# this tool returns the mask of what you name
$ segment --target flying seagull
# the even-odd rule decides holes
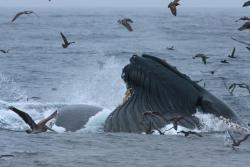
[[[202,135],[196,132],[190,131],[181,131],[176,133],[183,133],[185,137],[189,136],[191,134],[195,135],[199,137],[204,137]]]
[[[133,20],[129,18],[122,18],[124,19],[120,19],[119,18],[118,23],[124,26],[127,30],[131,32],[132,30],[133,32],[133,29],[131,25],[129,24],[134,22],[133,21]]]
[[[249,17],[245,16],[244,16],[239,19],[234,22],[237,22],[241,20],[244,21],[249,21],[250,19]]]
[[[221,63],[225,63],[228,64],[229,62],[228,61],[224,59],[225,60],[221,60]]]
[[[168,8],[170,8],[172,14],[175,16],[177,15],[177,6],[180,5],[179,2],[181,0],[174,0],[174,1],[169,3]]]
[[[60,33],[64,43],[62,45],[63,48],[66,48],[71,44],[76,42],[68,42],[67,38],[65,36],[61,31]]]
[[[14,155],[6,154],[4,155],[0,155],[0,160],[1,158],[10,157],[14,157]]]
[[[244,7],[250,6],[250,1],[248,1],[244,3],[243,6]]]
[[[209,57],[203,54],[199,53],[200,54],[196,54],[193,58],[193,59],[200,58],[201,58],[203,63],[206,64],[207,64],[207,60]]]
[[[21,117],[25,122],[25,123],[29,125],[31,129],[25,131],[30,134],[31,133],[37,133],[46,132],[48,130],[53,131],[55,130],[53,130],[47,126],[46,127],[46,123],[57,116],[57,111],[53,112],[50,116],[44,119],[37,123],[35,123],[35,121],[26,113],[12,106],[8,107],[8,108],[13,111]]]
[[[250,134],[247,134],[243,139],[239,140],[235,140],[233,136],[228,132],[228,133],[231,138],[233,142],[232,144],[232,148],[235,149],[235,147],[239,147],[242,142],[246,140],[247,140],[250,135]]]
[[[245,22],[238,30],[241,31],[245,30],[250,29],[250,21]]]
[[[227,56],[230,58],[236,58],[235,55],[236,48],[234,46],[232,53],[229,55]]]
[[[9,49],[7,50],[5,50],[1,49],[0,52],[5,53],[3,54],[9,53]]]
[[[35,12],[31,11],[24,11],[17,13],[12,20],[13,23],[19,16],[24,15],[35,14],[37,17],[37,14]]]
[[[172,46],[170,47],[165,48],[168,50],[175,50],[174,46]]]
[[[246,47],[250,52],[250,43],[249,43],[242,41],[239,40],[232,37],[231,38],[232,40],[236,41],[245,45],[247,45]]]

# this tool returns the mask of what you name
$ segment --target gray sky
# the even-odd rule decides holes
[[[101,7],[134,7],[160,7],[167,6],[170,0],[51,0],[51,2],[48,2],[48,0],[0,0],[0,7],[4,6],[13,7],[35,7],[33,6],[40,7]],[[207,7],[241,7],[243,3],[248,0],[182,0],[181,3],[182,7],[196,7],[200,6]]]

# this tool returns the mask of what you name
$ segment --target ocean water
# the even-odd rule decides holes
[[[221,77],[225,77],[226,85],[235,82],[243,82],[250,83],[250,52],[244,48],[245,46],[230,39],[231,35],[244,41],[250,42],[250,33],[237,30],[244,22],[235,22],[239,17],[250,14],[249,10],[243,9],[180,8],[178,17],[173,17],[166,8],[150,8],[116,9],[112,8],[72,9],[33,9],[40,17],[32,15],[20,17],[14,24],[9,22],[15,14],[24,9],[6,8],[0,8],[0,49],[10,49],[8,54],[0,54],[0,127],[14,131],[0,130],[0,154],[13,154],[14,157],[0,159],[0,167],[54,166],[58,167],[93,166],[122,166],[177,167],[181,166],[190,167],[204,167],[208,166],[229,167],[239,166],[246,167],[250,165],[250,141],[243,143],[237,152],[224,145],[224,131],[228,128],[211,115],[198,115],[207,126],[202,130],[203,138],[193,136],[188,138],[172,133],[164,136],[158,135],[131,134],[123,133],[103,133],[102,126],[106,117],[121,101],[126,88],[120,76],[123,66],[129,63],[129,59],[134,53],[139,54],[146,53],[163,58],[194,80],[203,79],[206,83],[206,88],[229,105],[245,123],[250,122],[250,97],[247,91],[236,89],[234,95],[230,95],[224,86]],[[23,132],[27,127],[18,116],[7,110],[7,105],[13,105],[28,112],[36,120],[43,118],[62,106],[73,104],[89,104],[99,106],[104,109],[97,117],[93,117],[86,128],[74,133],[46,133],[35,135],[29,135]],[[116,21],[123,17],[130,17],[133,21],[134,32],[129,32]],[[64,33],[70,41],[77,42],[66,49],[61,48],[62,41],[59,32]],[[210,57],[207,65],[203,65],[200,60],[191,58],[198,53],[204,53]],[[237,59],[231,59],[227,57],[235,46]],[[231,64],[220,64],[222,59],[227,59]],[[170,51],[165,48],[174,45],[175,51]],[[211,75],[208,71],[216,69],[215,75]],[[27,100],[32,96],[41,98]]]

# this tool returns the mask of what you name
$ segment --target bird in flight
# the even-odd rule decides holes
[[[200,54],[196,54],[193,58],[193,59],[200,58],[201,58],[203,63],[206,64],[207,64],[207,60],[209,57],[203,54],[199,53]]]
[[[236,41],[245,45],[246,45],[246,50],[247,48],[250,52],[250,43],[249,43],[242,41],[239,40],[234,38],[235,37],[231,37],[232,40]]]
[[[248,1],[244,3],[243,6],[244,7],[250,6],[250,1]]]
[[[71,44],[76,42],[68,42],[67,38],[65,36],[61,31],[60,33],[64,43],[62,45],[63,48],[66,48]]]
[[[235,140],[233,136],[228,132],[228,133],[230,137],[233,142],[232,145],[232,147],[235,151],[235,147],[239,147],[242,142],[247,140],[249,138],[250,134],[247,134],[244,138],[239,140]]]
[[[230,58],[236,58],[235,55],[236,48],[234,46],[232,53],[229,55],[227,56]]]
[[[47,121],[48,123],[49,121],[57,116],[57,111],[53,112],[50,116],[42,120],[37,123],[35,123],[35,121],[26,113],[12,106],[9,106],[11,107],[7,107],[21,117],[24,121],[24,122],[30,126],[30,129],[26,130],[26,132],[30,134],[31,133],[37,133],[46,132],[48,130],[53,131],[55,131],[47,126],[46,125]]]
[[[250,19],[249,17],[245,16],[242,17],[235,21],[236,22],[241,21],[239,20],[245,21],[249,21]]]
[[[9,53],[9,49],[7,50],[5,50],[1,49],[0,52],[5,53],[3,54]]]
[[[190,131],[181,131],[176,133],[183,133],[185,137],[189,136],[191,134],[195,135],[199,137],[204,137],[202,135],[196,132]]]
[[[170,8],[171,13],[175,16],[177,16],[177,6],[180,5],[179,2],[181,0],[174,0],[174,1],[169,3],[168,8]]]
[[[249,29],[250,29],[250,21],[245,22],[239,29],[237,30],[242,31]]]
[[[133,29],[131,25],[132,22],[133,24],[133,20],[129,18],[123,18],[125,19],[120,19],[119,18],[118,23],[124,26],[127,30],[131,32],[132,30],[133,32]]]
[[[229,62],[228,61],[224,59],[225,60],[221,60],[221,63],[225,63],[228,64]]]
[[[11,22],[13,22],[19,17],[22,15],[26,15],[33,14],[37,16],[39,16],[33,11],[24,11],[17,13],[14,17]]]

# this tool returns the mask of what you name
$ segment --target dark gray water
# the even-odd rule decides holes
[[[0,131],[0,154],[12,154],[16,156],[0,159],[0,167],[55,166],[163,166],[190,166],[204,167],[208,166],[229,167],[239,166],[244,167],[249,165],[250,142],[243,143],[239,151],[235,152],[230,148],[224,146],[224,125],[215,118],[205,115],[199,117],[208,125],[202,132],[206,132],[203,138],[192,137],[188,138],[173,134],[164,136],[154,135],[124,134],[114,134],[102,133],[102,125],[106,117],[121,101],[126,87],[120,77],[123,66],[129,62],[130,56],[134,53],[148,53],[165,59],[195,80],[204,79],[206,83],[206,88],[224,101],[235,110],[244,122],[250,122],[250,105],[248,92],[237,89],[233,96],[226,91],[220,77],[225,77],[228,84],[236,81],[250,83],[250,54],[243,45],[231,40],[231,36],[250,42],[249,32],[238,32],[237,30],[243,23],[234,21],[242,16],[250,14],[246,9],[181,9],[178,17],[172,17],[166,8],[152,9],[35,9],[39,17],[33,16],[23,16],[11,25],[10,21],[15,13],[23,9],[13,9],[1,8],[0,13],[0,32],[1,36],[0,49],[10,49],[9,54],[0,54],[0,127],[15,130],[22,130],[27,127],[16,115],[6,109],[6,105],[13,105],[29,112],[35,120],[39,120],[61,106],[73,104],[90,104],[103,107],[104,111],[90,121],[86,129],[75,133],[69,133],[29,135],[19,132]],[[122,17],[131,17],[134,21],[133,27],[135,31],[131,33],[119,25],[116,21]],[[61,48],[60,31],[64,32],[69,40],[77,42],[66,49]],[[206,66],[199,61],[191,58],[197,53],[205,53],[210,57]],[[233,60],[226,57],[235,46],[238,59]],[[39,96],[41,100],[25,100],[33,96]],[[220,64],[222,59],[228,59],[231,64]],[[176,51],[169,51],[165,48],[175,45]],[[217,69],[214,76],[205,72]],[[211,133],[211,131],[221,131],[221,133]]]

